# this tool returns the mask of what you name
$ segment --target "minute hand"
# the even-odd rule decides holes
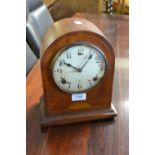
[[[91,59],[93,55],[91,53],[88,59],[80,69],[81,72],[82,70],[86,65],[90,59]]]

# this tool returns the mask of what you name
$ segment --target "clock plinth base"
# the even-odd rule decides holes
[[[41,104],[40,102],[41,119],[41,127],[53,126],[60,125],[75,123],[89,121],[103,119],[107,119],[114,118],[117,114],[116,110],[112,104],[110,108],[106,109],[101,109],[103,108],[96,109],[85,111],[75,112],[63,114],[59,114],[48,116],[45,115],[44,108],[44,102],[42,102]]]

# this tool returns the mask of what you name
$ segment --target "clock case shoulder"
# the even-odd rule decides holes
[[[110,42],[98,27],[89,21],[85,19],[81,18],[77,18],[73,17],[75,18],[67,18],[60,20],[56,22],[50,27],[49,28],[45,34],[45,36],[44,36],[40,50],[41,56],[43,55],[46,50],[54,41],[63,36],[70,33],[79,32],[83,33],[84,32],[91,32],[95,34],[97,34],[101,36],[107,40],[109,42]]]

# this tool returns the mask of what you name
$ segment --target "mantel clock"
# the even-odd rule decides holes
[[[41,70],[43,87],[44,97],[44,101],[41,106],[42,120],[41,122],[42,126],[56,125],[72,123],[93,120],[99,119],[112,118],[116,115],[116,111],[114,107],[111,102],[112,100],[112,91],[114,72],[115,59],[113,49],[110,43],[99,29],[92,23],[84,19],[78,18],[66,18],[55,23],[51,26],[44,37],[42,46],[41,51]]]

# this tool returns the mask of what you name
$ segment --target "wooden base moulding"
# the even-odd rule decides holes
[[[110,108],[106,109],[99,108],[95,110],[94,109],[92,110],[84,111],[80,111],[69,113],[60,114],[56,114],[49,116],[46,115],[44,109],[44,100],[41,100],[40,102],[41,120],[41,127],[53,126],[58,125],[62,125],[66,124],[82,122],[87,121],[89,121],[101,119],[107,119],[114,118],[117,114],[117,112],[113,105],[112,103]]]

